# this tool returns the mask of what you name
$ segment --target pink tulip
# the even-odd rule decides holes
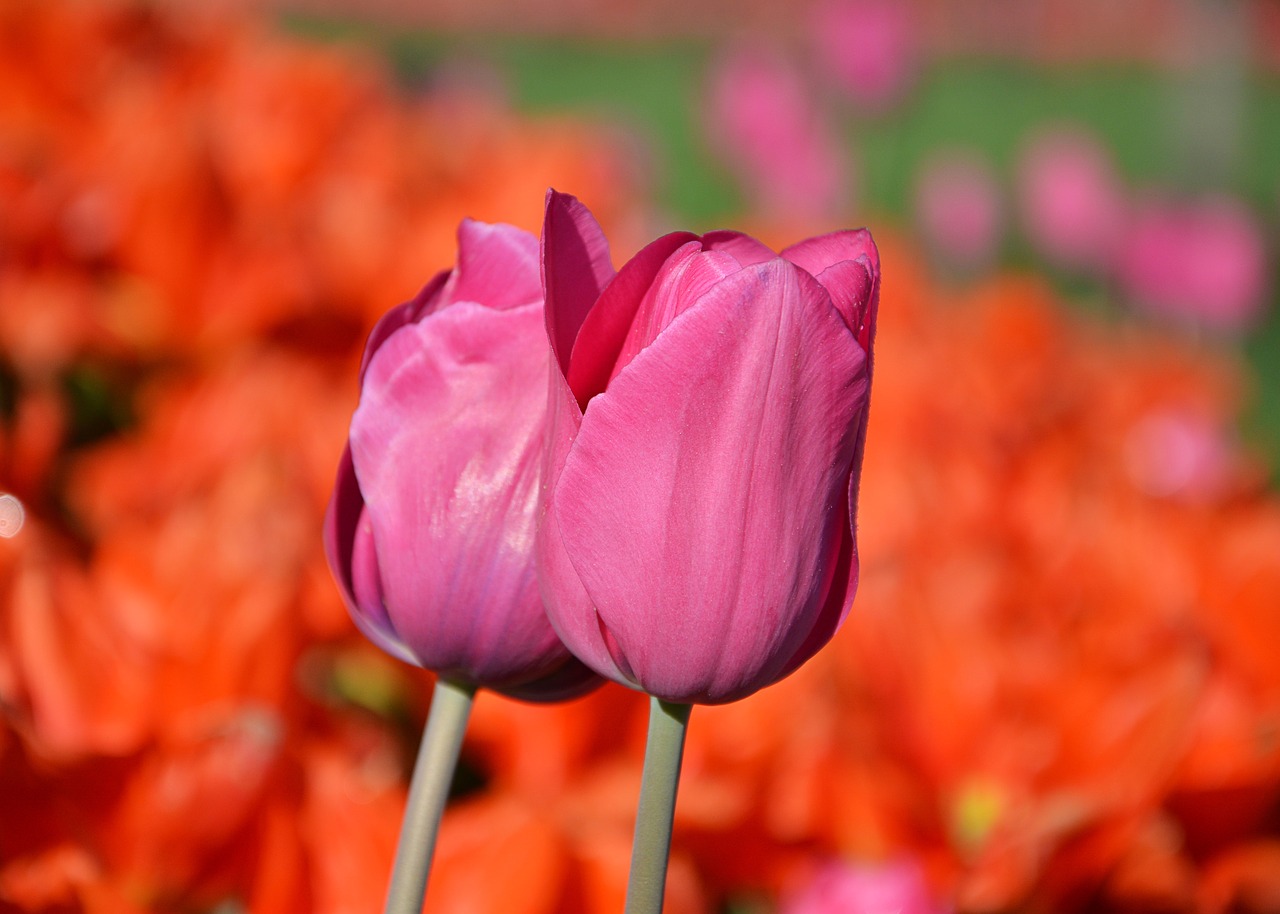
[[[1130,477],[1138,488],[1153,496],[1205,502],[1223,495],[1238,464],[1234,445],[1221,419],[1184,407],[1168,406],[1150,410],[1137,421],[1127,435],[1125,458]]]
[[[743,184],[754,206],[778,218],[820,219],[842,208],[847,201],[850,180],[844,154],[797,69],[774,50],[760,47],[739,47],[717,60],[710,75],[708,123],[710,140]]]
[[[954,267],[972,269],[985,265],[994,258],[1001,241],[1003,219],[999,187],[993,171],[985,161],[975,155],[961,151],[943,151],[925,162],[917,179],[915,203],[918,226],[930,248],[945,262]]]
[[[369,338],[361,371],[361,394],[324,527],[327,556],[358,628],[387,652],[462,684],[489,687],[518,697],[551,700],[586,691],[599,681],[568,654],[547,622],[538,596],[533,551],[545,423],[548,362],[535,236],[512,227],[464,221],[459,229],[459,265],[437,276],[411,301],[385,314]]]
[[[723,703],[743,697],[789,674],[830,639],[850,607],[858,579],[855,516],[866,423],[879,275],[878,254],[867,231],[845,231],[809,239],[778,254],[739,232],[673,233],[650,243],[614,276],[601,228],[578,200],[552,191],[548,196],[542,250],[548,330],[554,350],[544,516],[538,539],[538,572],[549,617],[569,649],[600,674],[674,703]]]
[[[1123,222],[1125,206],[1123,188],[1105,148],[1087,132],[1061,129],[1042,134],[1033,139],[1022,154],[1018,174],[1019,200],[1022,220],[1030,240],[1049,261],[1061,267],[1095,273],[1106,273],[1112,265]]]
[[[935,902],[919,865],[909,859],[875,865],[852,865],[832,863],[820,870],[807,885],[782,901],[779,914],[850,914],[854,912],[869,914],[940,914],[947,909]]]
[[[852,100],[868,110],[885,110],[899,102],[915,80],[919,66],[920,52],[917,26],[913,19],[911,7],[900,0],[828,0],[816,6],[812,20],[812,33],[820,61],[836,85],[847,93]]]
[[[1244,332],[1262,317],[1268,294],[1267,245],[1256,219],[1246,206],[1227,197],[1212,197],[1178,204],[1150,198],[1137,208],[1121,248],[1119,274],[1126,293],[1137,306],[1156,316],[1193,322],[1221,332]]]

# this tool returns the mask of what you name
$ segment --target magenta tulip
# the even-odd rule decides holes
[[[878,254],[867,231],[846,231],[809,239],[778,254],[748,236],[728,231],[668,234],[647,246],[614,276],[605,239],[589,211],[571,196],[548,194],[542,251],[547,323],[553,354],[545,511],[538,538],[539,577],[550,620],[569,648],[596,672],[672,703],[720,703],[739,699],[789,674],[828,641],[850,609],[858,574],[854,519],[866,424],[879,273]]]
[[[361,393],[324,527],[327,556],[354,620],[363,633],[387,652],[463,685],[486,687],[531,700],[553,700],[584,692],[600,681],[568,653],[546,620],[537,589],[533,551],[546,415],[548,358],[535,236],[512,227],[466,221],[459,227],[459,266],[434,278],[415,299],[392,310],[373,328],[361,368]]]

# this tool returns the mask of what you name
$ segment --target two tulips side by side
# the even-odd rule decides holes
[[[878,251],[866,230],[844,231],[805,240],[778,253],[740,232],[671,233],[650,243],[615,273],[603,232],[587,208],[572,196],[549,191],[541,240],[517,228],[466,221],[458,228],[458,263],[382,318],[371,333],[360,370],[360,396],[324,526],[327,556],[357,627],[383,650],[439,675],[411,787],[386,910],[416,913],[421,907],[438,827],[474,693],[481,686],[528,701],[557,701],[581,695],[609,679],[651,695],[651,716],[626,908],[629,914],[660,912],[685,728],[692,705],[732,702],[786,677],[829,641],[850,609],[858,579],[856,507],[866,429],[879,279]]]

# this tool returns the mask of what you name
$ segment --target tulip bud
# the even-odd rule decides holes
[[[459,266],[434,278],[414,299],[387,313],[371,332],[361,369],[361,392],[324,526],[326,553],[355,623],[365,635],[389,653],[462,684],[485,687],[530,700],[554,700],[585,692],[599,683],[561,644],[543,614],[532,559],[545,424],[548,362],[535,236],[512,227],[464,221],[459,229]]]
[[[810,239],[777,254],[751,237],[732,232],[670,234],[648,245],[614,276],[601,228],[577,199],[553,192],[548,196],[541,257],[553,358],[544,515],[538,537],[538,575],[551,623],[569,648],[597,673],[675,703],[722,703],[743,697],[789,674],[828,641],[848,612],[858,578],[854,519],[866,424],[879,271],[877,251],[867,231],[846,231]]]

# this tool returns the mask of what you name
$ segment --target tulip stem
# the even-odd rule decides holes
[[[674,812],[685,738],[691,705],[671,703],[651,697],[649,726],[633,845],[631,867],[624,914],[658,914],[662,911]]]
[[[475,691],[474,686],[465,686],[440,678],[436,684],[427,721],[413,773],[385,907],[386,914],[420,914],[440,823],[447,801]]]

